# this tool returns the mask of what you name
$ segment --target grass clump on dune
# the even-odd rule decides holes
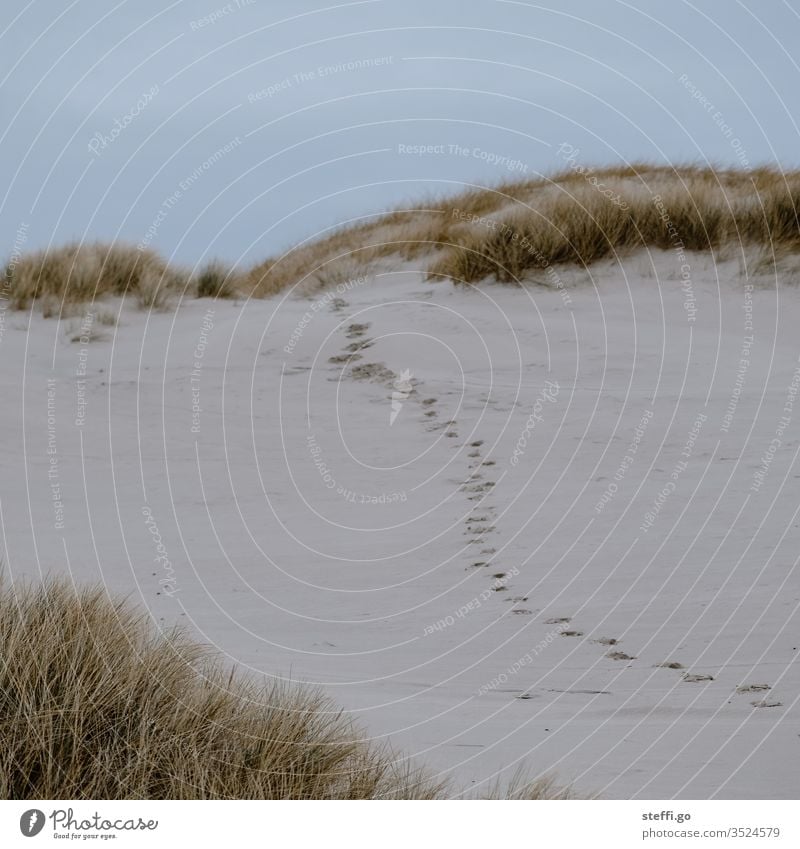
[[[0,799],[433,799],[457,796],[449,787],[386,748],[372,745],[344,714],[319,693],[306,687],[283,685],[260,687],[222,666],[215,656],[177,631],[157,633],[146,616],[124,602],[111,600],[102,588],[77,589],[64,580],[52,580],[38,586],[0,586]],[[546,777],[527,782],[519,772],[506,787],[493,783],[483,798],[572,799],[572,793]]]
[[[65,582],[51,582],[38,588],[15,590],[7,586],[0,591],[0,795],[8,799],[311,798],[427,798],[437,794],[439,785],[366,742],[345,716],[314,691],[281,685],[260,689],[224,669],[201,648],[176,633],[161,637],[150,628],[146,616],[108,598],[102,589],[75,590]]]
[[[140,308],[158,310],[170,307],[176,297],[188,293],[203,297],[234,297],[238,292],[239,276],[215,259],[193,275],[182,267],[171,265],[155,252],[124,244],[71,243],[56,249],[35,251],[21,256],[5,267],[5,290],[13,309],[28,309],[36,301],[46,316],[74,314],[72,307],[93,303],[107,296],[132,298]]]
[[[412,261],[431,278],[473,283],[490,277],[504,282],[530,279],[536,271],[559,265],[585,266],[638,249],[713,251],[731,246],[754,247],[777,260],[800,251],[800,172],[764,167],[751,170],[653,166],[644,164],[596,169],[570,169],[547,177],[505,182],[492,187],[472,187],[455,195],[374,216],[301,243],[281,255],[262,261],[240,273],[214,260],[196,273],[170,265],[153,251],[125,245],[79,244],[21,255],[7,265],[3,289],[14,308],[27,308],[35,298],[49,314],[64,314],[64,306],[87,303],[105,295],[132,296],[143,309],[170,307],[175,296],[263,298],[292,289],[303,296],[344,284],[354,287],[370,276]]]
[[[171,295],[179,291],[186,285],[188,278],[185,272],[172,268],[155,252],[126,245],[105,245],[101,243],[72,243],[56,249],[37,251],[22,255],[17,262],[6,267],[5,275],[12,305],[19,309],[27,309],[35,299],[45,303],[59,302],[64,305],[89,303],[108,295],[134,297],[142,308],[156,308],[166,305]]]
[[[233,298],[239,296],[239,276],[225,265],[222,261],[215,259],[199,270],[193,278],[194,293],[196,297],[201,298],[208,297],[220,299]]]
[[[511,184],[492,190],[476,190],[453,200],[452,215],[468,227],[452,231],[453,243],[429,268],[429,276],[470,283],[489,277],[508,282],[522,280],[531,272],[559,264],[587,265],[638,248],[710,251],[732,245],[755,246],[774,253],[800,250],[800,173],[763,169],[751,172],[690,168],[674,169],[640,167],[589,172],[594,183],[583,173],[559,174],[547,181]]]

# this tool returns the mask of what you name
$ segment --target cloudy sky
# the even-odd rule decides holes
[[[145,242],[169,256],[193,263],[214,255],[239,264],[255,261],[342,222],[474,184],[492,184],[508,176],[544,175],[564,166],[564,149],[585,165],[631,161],[798,165],[800,0],[673,0],[562,0],[540,3],[512,0],[368,0],[336,4],[275,0],[155,0],[3,1],[0,25],[0,96],[4,115],[1,225],[7,256],[21,227],[28,249],[80,238]]]

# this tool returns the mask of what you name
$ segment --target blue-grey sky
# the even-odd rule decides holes
[[[474,184],[490,184],[509,176],[531,176],[564,167],[559,145],[570,144],[583,165],[636,161],[799,165],[800,0],[659,0],[553,0],[541,3],[511,0],[379,0],[332,4],[283,0],[157,0],[3,1],[0,23],[0,101],[3,107],[0,230],[6,256],[22,236],[26,248],[60,244],[69,239],[96,239],[148,243],[168,256],[194,263],[213,255],[239,264],[255,261],[344,221]]]

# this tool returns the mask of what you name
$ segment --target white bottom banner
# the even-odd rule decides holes
[[[317,847],[354,849],[382,847],[436,846],[439,841],[450,847],[510,847],[554,845],[577,849],[650,845],[685,846],[799,847],[800,843],[800,805],[794,801],[475,801],[413,802],[135,801],[95,802],[73,801],[0,802],[0,847],[34,846],[43,842],[112,842],[114,846],[166,847],[243,846]]]

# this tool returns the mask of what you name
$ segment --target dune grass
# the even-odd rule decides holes
[[[106,296],[130,297],[140,308],[158,310],[170,308],[177,296],[186,295],[202,297],[233,297],[238,291],[239,275],[215,259],[193,274],[187,269],[169,264],[155,252],[124,244],[71,243],[58,248],[27,253],[6,264],[4,272],[4,288],[12,308],[27,309],[37,302],[45,315],[75,315],[75,306],[94,303]]]
[[[190,281],[189,288],[193,286],[193,290],[196,297],[201,298],[207,297],[221,299],[234,298],[239,295],[240,277],[220,260],[214,259],[198,271]]]
[[[27,253],[7,264],[3,289],[13,308],[26,309],[36,301],[46,313],[62,315],[75,305],[88,303],[108,295],[132,297],[142,309],[168,309],[178,296],[262,298],[292,289],[304,295],[369,276],[412,260],[433,280],[446,279],[461,283],[475,283],[488,278],[506,282],[530,282],[538,271],[564,265],[582,266],[639,249],[710,251],[731,247],[757,247],[770,262],[800,251],[800,172],[767,167],[749,170],[704,168],[692,166],[671,168],[637,164],[593,170],[573,167],[547,177],[506,182],[490,187],[472,187],[460,193],[378,215],[307,240],[279,256],[270,258],[244,271],[233,271],[215,259],[195,272],[169,264],[155,252],[121,244],[72,244],[53,250]]]
[[[0,799],[434,799],[456,795],[443,783],[384,747],[373,745],[331,701],[312,689],[286,685],[259,686],[221,664],[215,655],[177,631],[157,633],[146,616],[127,603],[110,599],[103,588],[75,588],[65,580],[52,580],[36,586],[0,586]],[[515,780],[505,796],[516,798],[568,798],[571,794],[546,778],[531,782]],[[497,784],[488,790],[488,799],[505,795]]]
[[[222,667],[205,650],[179,634],[157,635],[144,617],[126,604],[111,601],[102,589],[75,590],[64,581],[54,581],[38,588],[2,588],[0,599],[0,798],[58,799],[187,798],[429,798],[441,791],[438,784],[384,750],[371,746],[340,711],[313,690],[277,685],[261,689]]]
[[[569,172],[547,183],[519,184],[497,188],[490,199],[485,191],[454,200],[452,215],[468,224],[468,230],[453,235],[453,243],[429,267],[429,277],[472,283],[488,277],[507,282],[524,281],[533,272],[554,266],[571,264],[583,266],[643,248],[662,250],[711,251],[732,246],[757,247],[776,255],[800,250],[800,174],[767,169],[749,172],[689,168],[680,170],[632,168],[577,174]]]

